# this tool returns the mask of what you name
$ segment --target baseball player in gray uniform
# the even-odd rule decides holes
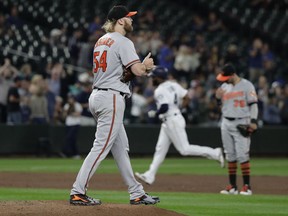
[[[252,195],[252,192],[250,184],[250,158],[249,154],[251,138],[242,136],[237,129],[237,125],[242,124],[248,124],[252,131],[257,129],[257,120],[258,114],[257,97],[255,89],[251,82],[238,76],[233,65],[228,63],[223,67],[221,72],[217,77],[218,81],[224,82],[216,92],[216,97],[222,102],[222,114],[221,133],[222,141],[226,155],[226,160],[228,161],[229,185],[223,190],[219,192],[222,194],[238,194],[236,182],[237,163],[240,163],[243,179],[243,186],[240,192],[241,195]]]
[[[157,106],[157,112],[153,111],[149,111],[148,114],[150,117],[155,116],[159,117],[162,121],[161,128],[152,162],[148,171],[141,173],[136,172],[135,175],[147,184],[154,184],[156,173],[162,162],[163,162],[171,144],[171,142],[182,156],[200,156],[219,161],[221,166],[224,167],[224,159],[221,147],[214,149],[209,147],[190,144],[189,143],[185,127],[186,127],[186,122],[180,111],[179,107],[183,107],[187,106],[190,100],[187,94],[188,91],[181,86],[175,81],[167,79],[168,73],[168,69],[158,66],[150,72],[153,80],[153,85],[157,87],[154,92],[154,96]]]
[[[154,64],[153,60],[149,55],[141,62],[137,54],[133,43],[125,35],[133,30],[131,17],[138,12],[129,12],[125,6],[114,6],[108,13],[107,20],[103,26],[103,28],[107,33],[96,42],[94,49],[94,63],[93,68],[94,76],[93,91],[90,96],[89,101],[89,106],[90,110],[97,122],[97,127],[93,144],[90,152],[85,159],[79,172],[70,194],[70,203],[76,205],[97,205],[102,204],[100,200],[87,196],[86,193],[90,179],[100,164],[111,150],[113,156],[124,181],[128,187],[128,191],[130,195],[130,204],[154,204],[159,202],[159,197],[151,196],[145,193],[142,185],[135,180],[128,153],[129,149],[128,140],[124,126],[123,121],[125,106],[125,97],[130,97],[129,83],[120,82],[123,71],[123,66],[130,69],[137,76],[145,76],[153,68]]]

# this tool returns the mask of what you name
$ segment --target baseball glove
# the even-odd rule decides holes
[[[120,80],[121,82],[126,83],[134,79],[136,76],[131,70],[132,69],[128,68],[123,67],[123,72],[122,76]]]
[[[254,130],[247,124],[248,125],[244,124],[238,124],[236,127],[242,136],[246,137],[250,137],[252,134],[256,132],[256,130]]]

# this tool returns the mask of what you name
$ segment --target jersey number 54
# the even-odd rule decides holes
[[[104,71],[105,73],[107,66],[107,50],[104,50],[100,56],[100,51],[94,52],[93,57],[94,68],[93,71],[95,73],[97,73],[99,68],[101,68],[103,73]]]

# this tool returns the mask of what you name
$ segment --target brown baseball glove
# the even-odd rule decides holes
[[[126,83],[134,79],[136,76],[131,70],[132,69],[123,67],[123,73],[121,78],[120,81]]]
[[[254,130],[247,124],[248,125],[244,124],[238,124],[236,127],[242,136],[246,137],[250,137],[252,134],[256,132],[256,130]]]

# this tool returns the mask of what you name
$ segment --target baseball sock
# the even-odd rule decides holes
[[[243,179],[244,186],[245,185],[249,185],[250,187],[250,161],[246,161],[246,162],[241,163],[241,168]]]
[[[228,168],[229,176],[229,180],[231,185],[236,187],[236,179],[237,165],[237,161],[231,161],[233,162],[228,162]]]

